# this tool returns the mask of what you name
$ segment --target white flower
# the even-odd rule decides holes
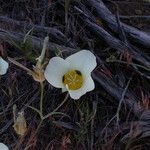
[[[1,143],[0,144],[0,150],[9,150],[9,149],[5,144]]]
[[[91,72],[93,71],[97,64],[96,62],[96,58],[94,55],[94,54],[87,50],[83,50],[81,51],[76,53],[70,56],[65,59],[63,59],[59,57],[53,57],[49,62],[44,73],[46,79],[49,83],[55,87],[60,88],[62,88],[62,91],[68,91],[72,99],[78,99],[87,92],[92,91],[95,87],[94,81],[93,80],[91,76]]]
[[[1,57],[0,58],[0,75],[4,75],[7,71],[8,67],[8,63]]]

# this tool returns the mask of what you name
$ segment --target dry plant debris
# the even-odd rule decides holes
[[[150,44],[150,32],[149,28],[150,22],[150,5],[149,0],[47,0],[13,0],[0,1],[0,101],[0,149],[25,150],[136,150],[150,150]],[[52,83],[57,81],[52,79],[52,73],[50,77],[51,80],[49,85],[47,77],[44,73],[52,60],[58,58],[65,61],[70,57],[80,53],[85,49],[93,56],[96,61],[86,60],[86,53],[81,57],[77,57],[73,65],[77,62],[81,68],[72,68],[60,75],[62,86],[59,86],[60,89],[54,88]],[[72,96],[70,90],[80,90],[84,81],[82,70],[86,69],[91,71],[87,73],[93,79],[86,91],[80,93],[80,95]],[[70,82],[70,75],[81,81],[77,84]],[[62,68],[56,68],[54,65],[52,70],[58,69],[61,70],[64,66],[62,63]],[[62,93],[61,87],[64,87]],[[93,66],[91,70],[89,66]]]

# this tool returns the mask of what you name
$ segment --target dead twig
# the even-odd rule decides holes
[[[150,64],[150,58],[148,56],[142,55],[142,53],[136,48],[131,45],[127,45],[129,44],[122,42],[124,41],[121,41],[113,36],[105,30],[100,26],[96,24],[96,23],[92,21],[87,17],[85,16],[87,16],[84,11],[75,6],[74,7],[74,11],[77,12],[78,12],[78,14],[82,20],[86,25],[86,27],[92,31],[99,37],[103,40],[111,47],[119,51],[118,52],[118,53],[123,52],[125,50],[129,50],[129,51],[133,57],[133,59],[134,59],[145,66],[149,68]]]
[[[70,47],[74,47],[75,49],[75,47],[67,38],[61,31],[53,27],[48,27],[32,24],[25,21],[18,21],[4,16],[0,16],[0,28],[1,28],[8,31],[16,32],[19,31],[17,32],[22,32],[26,31],[26,32],[32,29],[33,31],[37,33],[38,36],[40,32],[40,37],[44,37],[43,38],[48,35],[49,35],[51,41],[55,41],[56,43],[66,45]]]
[[[119,115],[122,103],[124,99],[129,86],[131,79],[132,81],[132,76],[131,76],[128,82],[127,83],[127,84],[123,92],[120,100],[119,103],[117,110],[116,115],[115,115],[117,120],[115,121],[117,121],[117,125],[119,125]]]
[[[86,3],[88,5],[93,7],[99,17],[106,21],[108,26],[115,32],[118,33],[118,25],[115,17],[109,10],[101,0],[87,0]],[[121,24],[123,27],[126,34],[130,37],[131,37],[131,41],[132,40],[135,42],[139,43],[144,46],[148,48],[150,48],[150,35],[135,28],[131,26],[124,24],[126,23],[121,23]]]
[[[7,42],[12,45],[12,41],[20,45],[20,43],[22,43],[25,36],[26,35],[18,32],[10,32],[0,28],[0,39],[6,42]],[[76,52],[76,50],[71,48],[67,48],[67,50],[65,46],[61,46],[57,44],[50,42],[49,41],[48,49],[53,52],[54,52],[54,53],[58,51],[56,50],[60,50],[62,52],[69,53],[67,54],[74,52]],[[35,49],[40,50],[42,49],[43,41],[45,39],[41,39],[34,36],[30,36],[32,40],[32,45]]]
[[[150,20],[150,16],[136,15],[124,16],[126,15],[120,15],[119,18],[122,19],[130,19],[137,18],[142,19],[146,19]]]

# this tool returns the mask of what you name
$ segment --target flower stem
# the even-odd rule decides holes
[[[31,106],[27,106],[39,114],[41,121],[43,117],[43,116],[40,111],[41,110],[39,110],[36,108]]]
[[[53,112],[56,112],[67,100],[69,96],[69,93],[67,93],[64,99],[60,105],[56,108],[55,108]]]
[[[65,98],[60,105],[51,112],[44,116],[43,115],[43,120],[53,115],[58,114],[62,114],[66,116],[68,116],[62,113],[56,111],[68,100],[69,94],[68,92]]]
[[[51,112],[44,116],[43,115],[43,104],[44,90],[44,86],[43,82],[40,82],[41,91],[40,104],[40,110],[37,109],[31,106],[27,106],[37,112],[40,116],[41,120],[41,123],[47,118],[53,115],[58,115],[59,114],[69,117],[69,116],[63,113],[59,112],[56,111],[61,107],[62,107],[63,104],[68,100],[69,94],[68,92],[64,99],[58,107],[57,107]]]
[[[44,90],[44,86],[43,82],[40,82],[41,93],[40,100],[40,111],[43,116],[43,104]]]
[[[44,60],[47,47],[48,47],[49,37],[47,37],[49,36],[45,37],[43,45],[43,48],[41,54],[37,59],[37,66],[39,66],[39,68],[42,64]]]

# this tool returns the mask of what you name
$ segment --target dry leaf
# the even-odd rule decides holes
[[[18,135],[23,136],[27,130],[27,125],[24,115],[24,111],[20,111],[22,112],[19,112],[17,117],[14,116],[14,123],[13,127],[15,131]],[[14,112],[13,112],[14,114],[16,113]]]

